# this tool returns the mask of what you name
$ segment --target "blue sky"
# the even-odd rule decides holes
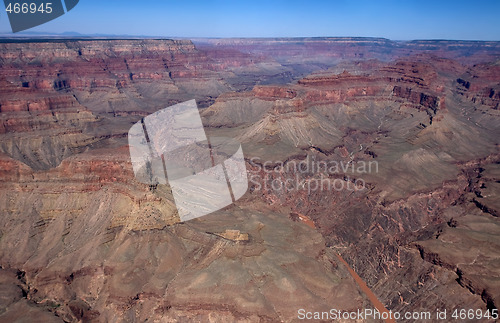
[[[79,4],[70,12],[59,18],[29,30],[39,32],[78,32],[84,34],[95,34],[140,35],[170,37],[283,37],[318,36],[352,36],[383,37],[396,40],[429,39],[500,40],[500,0],[478,1],[403,0],[395,1],[356,1],[340,0],[322,1],[270,0],[266,1],[214,0],[80,0]],[[7,33],[11,32],[4,10],[0,16],[0,33]]]

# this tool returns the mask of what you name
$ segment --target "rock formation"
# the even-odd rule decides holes
[[[499,42],[418,41],[404,42],[364,38],[298,39],[158,40],[100,40],[0,41],[0,321],[42,319],[47,322],[168,320],[173,321],[255,322],[296,321],[299,308],[309,311],[356,310],[374,306],[340,259],[345,259],[387,309],[394,311],[424,311],[498,308],[500,204]],[[128,151],[126,134],[131,125],[150,113],[191,98],[197,99],[207,134],[240,140],[246,157],[250,189],[240,201],[218,212],[182,224],[179,219],[169,185],[148,186],[135,180]]]

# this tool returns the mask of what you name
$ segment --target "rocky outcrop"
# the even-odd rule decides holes
[[[292,99],[296,97],[298,93],[292,89],[287,88],[283,87],[269,86],[255,86],[252,91],[254,96],[260,98],[266,99],[272,101],[279,99]]]
[[[466,71],[461,77],[456,79],[456,86],[457,92],[475,104],[486,105],[494,109],[498,110],[500,106],[500,86],[498,82],[498,75],[500,72],[500,67],[496,64],[486,63],[484,64],[479,64],[475,65]]]
[[[401,98],[405,99],[414,104],[423,106],[425,108],[429,108],[435,113],[438,107],[439,98],[437,97],[420,92],[415,92],[410,88],[403,88],[400,86],[394,86],[393,91],[394,95]]]

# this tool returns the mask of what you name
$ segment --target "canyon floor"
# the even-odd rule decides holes
[[[448,41],[418,41],[400,42],[376,38],[281,38],[273,39],[204,39],[182,40],[154,39],[0,39],[0,322],[299,322],[299,312],[352,311],[377,307],[401,313],[465,310],[481,310],[482,316],[463,321],[495,321],[482,315],[498,310],[500,294],[500,42]],[[127,136],[131,126],[152,113],[195,98],[208,137],[230,137],[242,143],[249,183],[247,193],[234,204],[204,217],[181,223],[169,185],[152,186],[138,182],[131,165]]]

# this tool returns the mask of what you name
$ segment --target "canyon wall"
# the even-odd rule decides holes
[[[0,301],[0,319],[12,321],[25,317],[42,317],[47,321],[117,321],[172,320],[266,322],[297,320],[297,310],[307,304],[309,310],[356,310],[373,306],[336,256],[341,255],[389,310],[404,311],[468,308],[497,309],[498,296],[499,172],[499,43],[491,42],[414,41],[396,42],[383,39],[317,38],[299,39],[157,40],[98,40],[0,41],[0,284],[5,292]],[[196,98],[207,134],[238,139],[243,145],[251,187],[242,199],[232,206],[205,217],[184,223],[180,222],[169,185],[144,186],[134,178],[127,145],[127,130],[143,117],[175,103]],[[340,165],[336,170],[305,168],[304,161],[321,165]],[[326,178],[343,189],[311,187]],[[349,165],[375,164],[371,171],[360,172]],[[296,179],[287,190],[272,187],[289,179]],[[244,239],[230,239],[226,233],[238,232]],[[302,166],[282,169],[279,164]]]

